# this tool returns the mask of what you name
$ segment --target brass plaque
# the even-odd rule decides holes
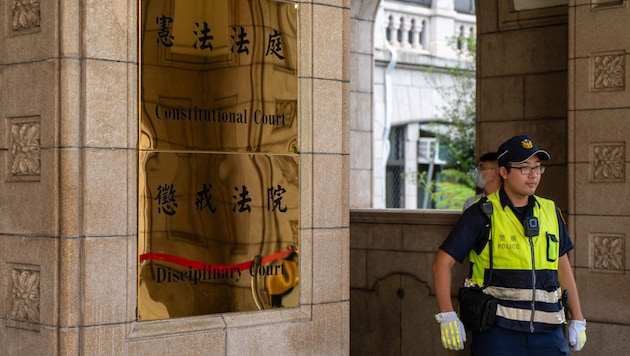
[[[295,3],[261,0],[142,0],[141,57],[141,126],[140,149],[202,150],[215,151],[288,153],[295,151],[297,132],[297,8]]]
[[[141,0],[138,220],[138,320],[150,320],[281,307],[293,307],[299,305],[299,194],[297,140],[297,5],[292,2],[257,0]]]

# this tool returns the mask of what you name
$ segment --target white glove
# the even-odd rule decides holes
[[[440,313],[435,315],[436,320],[440,323],[441,333],[441,340],[444,348],[451,350],[463,350],[466,339],[466,331],[461,321],[455,311]]]
[[[576,351],[580,351],[583,347],[587,339],[586,334],[586,320],[572,320],[569,325],[568,331],[569,341],[569,345]]]

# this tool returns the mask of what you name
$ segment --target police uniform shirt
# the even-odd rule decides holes
[[[478,202],[464,211],[456,224],[442,244],[439,248],[448,254],[460,263],[464,262],[470,251],[474,248],[480,253],[483,248],[487,240],[489,226],[487,226],[488,218],[482,210]],[[535,196],[530,196],[527,207],[521,208],[515,208],[509,199],[502,187],[499,192],[500,201],[503,208],[509,206],[512,210],[519,221],[523,222],[527,212],[531,210],[536,202]],[[574,248],[565,224],[558,209],[556,207],[556,213],[559,226],[559,235],[560,247],[559,256],[563,256]]]

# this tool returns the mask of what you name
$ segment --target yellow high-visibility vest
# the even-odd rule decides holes
[[[550,200],[535,196],[536,201],[533,208],[533,217],[537,218],[539,229],[538,235],[530,237],[526,236],[523,224],[515,215],[509,206],[502,207],[498,191],[487,197],[493,208],[489,239],[481,253],[477,254],[473,248],[469,255],[472,265],[472,282],[478,286],[489,285],[483,291],[499,299],[496,322],[497,325],[514,330],[534,332],[554,328],[565,323],[565,316],[561,300],[561,292],[558,276],[558,266],[560,246],[559,226],[555,204]],[[492,246],[492,270],[490,266],[490,246]]]

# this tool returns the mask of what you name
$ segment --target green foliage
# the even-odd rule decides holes
[[[466,200],[470,197],[476,194],[472,177],[466,173],[453,169],[446,169],[441,172],[438,181],[434,183],[435,187],[432,198],[438,209],[442,209],[461,210]]]
[[[475,69],[476,47],[475,37],[462,39],[452,38],[450,43],[453,48],[458,50],[463,61],[454,67],[447,69],[452,81],[451,85],[438,85],[435,79],[432,80],[435,88],[444,100],[444,104],[439,108],[443,119],[448,124],[444,127],[435,129],[436,136],[441,144],[447,147],[446,167],[455,168],[463,172],[467,172],[475,168],[475,132],[476,98]],[[460,46],[469,50],[459,50]]]
[[[446,169],[442,171],[430,186],[423,184],[423,188],[430,194],[433,201],[438,209],[461,209],[466,199],[476,194],[474,180],[467,174],[476,166],[475,155],[475,128],[476,106],[475,64],[476,56],[476,42],[475,37],[469,38],[455,38],[450,41],[451,46],[459,52],[462,61],[454,67],[448,68],[447,72],[451,79],[450,85],[439,85],[434,76],[435,72],[433,68],[429,69],[430,80],[435,88],[444,100],[444,104],[439,108],[443,120],[439,127],[435,124],[434,131],[441,146],[446,148]]]
[[[427,193],[429,194],[437,209],[461,210],[466,200],[476,194],[474,181],[472,177],[468,174],[455,169],[445,169],[437,175],[437,179],[429,184],[427,184],[427,172],[420,172],[417,176],[418,185]]]

